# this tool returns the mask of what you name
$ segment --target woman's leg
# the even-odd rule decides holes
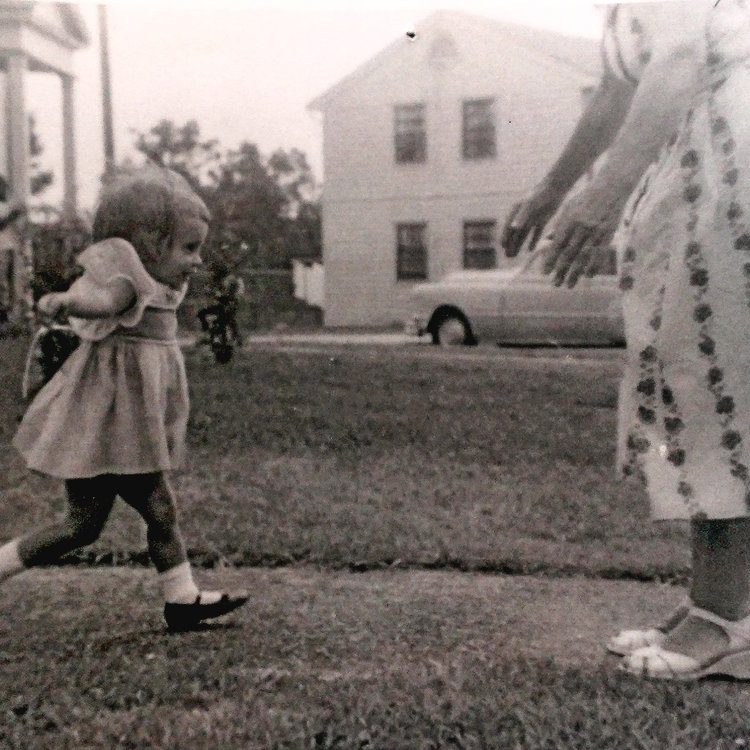
[[[696,606],[707,610],[726,620],[737,621],[750,615],[750,518],[745,518],[693,521],[691,525],[691,536],[693,575],[691,599]],[[719,653],[727,646],[727,637],[719,627],[703,620],[689,617],[668,634],[663,648],[694,657],[703,663]]]
[[[111,477],[106,475],[92,478],[66,480],[66,486],[68,507],[66,516],[62,521],[22,537],[18,541],[18,555],[24,567],[28,567],[53,563],[65,554],[94,542],[98,537],[111,511],[116,495],[116,491]]]
[[[691,597],[696,604],[728,620],[739,620],[750,614],[750,517],[733,519],[694,521],[692,525],[693,579]]]

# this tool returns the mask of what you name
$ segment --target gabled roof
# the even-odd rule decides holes
[[[543,29],[539,29],[458,11],[439,10],[424,18],[416,27],[417,38],[424,38],[444,30],[456,35],[478,38],[499,45],[515,44],[519,49],[519,54],[531,54],[539,58],[545,58],[568,69],[576,74],[598,79],[601,72],[601,55],[599,42],[590,38],[559,33]],[[376,71],[395,53],[412,42],[404,36],[394,41],[351,73],[308,104],[309,109],[324,111],[330,102],[356,85],[365,78]]]

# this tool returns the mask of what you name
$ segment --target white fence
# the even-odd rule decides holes
[[[295,298],[302,300],[313,306],[324,307],[324,271],[322,263],[315,261],[309,261],[294,259],[293,264],[293,281]]]

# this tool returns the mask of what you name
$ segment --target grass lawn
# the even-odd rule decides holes
[[[617,482],[613,472],[617,367],[611,358],[598,366],[575,366],[565,359],[546,364],[488,357],[478,350],[474,356],[450,358],[427,356],[423,349],[349,348],[318,353],[257,349],[244,352],[228,366],[217,367],[202,349],[187,352],[193,407],[190,431],[190,467],[175,479],[192,556],[196,562],[275,565],[299,562],[363,569],[392,565],[506,572],[577,573],[594,576],[683,579],[689,564],[683,528],[649,524],[646,499],[642,489]],[[11,448],[0,459],[0,539],[52,518],[62,507],[61,483],[29,475]],[[103,540],[85,553],[86,560],[141,559],[145,546],[140,526],[127,508],[115,514]],[[2,373],[0,437],[7,446],[22,408],[17,399],[20,352],[10,351],[11,367]]]
[[[613,479],[617,362],[609,357],[593,366],[489,356],[479,349],[448,358],[430,348],[338,348],[315,352],[253,347],[222,368],[198,350],[186,351],[193,398],[190,465],[176,480],[186,538],[204,580],[251,587],[251,605],[212,629],[176,637],[163,633],[153,572],[139,567],[145,559],[143,528],[130,510],[118,507],[100,542],[71,561],[100,564],[26,572],[0,588],[5,617],[0,619],[0,745],[11,747],[320,748],[735,748],[750,744],[750,700],[744,686],[717,681],[697,685],[645,684],[618,673],[598,645],[616,626],[648,623],[680,599],[689,563],[685,531],[680,525],[651,525],[643,491]],[[17,396],[24,342],[1,340],[0,439],[8,448],[0,458],[0,539],[51,519],[63,508],[60,484],[27,473],[9,445],[21,407]],[[113,562],[133,562],[135,567],[103,568]]]
[[[154,578],[145,571],[119,568],[28,572],[3,586],[0,603],[13,602],[18,608],[0,621],[1,654],[0,745],[27,748],[373,748],[412,750],[427,748],[662,749],[745,748],[750,701],[747,690],[726,681],[694,685],[643,683],[619,672],[597,644],[611,631],[611,620],[645,608],[646,617],[679,600],[679,591],[659,585],[572,577],[553,581],[539,576],[493,576],[441,571],[376,571],[355,575],[295,566],[203,572],[204,582],[248,584],[252,592],[250,605],[211,629],[182,635],[165,635],[154,604],[158,599]]]

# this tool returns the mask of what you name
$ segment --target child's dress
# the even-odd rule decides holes
[[[187,382],[183,358],[177,340],[176,310],[185,296],[185,289],[175,290],[156,281],[148,274],[132,246],[122,239],[109,239],[87,248],[77,259],[85,274],[74,284],[101,289],[116,278],[126,278],[134,288],[135,302],[123,313],[106,319],[90,320],[71,318],[70,323],[82,341],[57,373],[32,401],[13,441],[31,469],[60,478],[82,478],[108,474],[140,474],[174,469],[181,466],[189,408]]]

